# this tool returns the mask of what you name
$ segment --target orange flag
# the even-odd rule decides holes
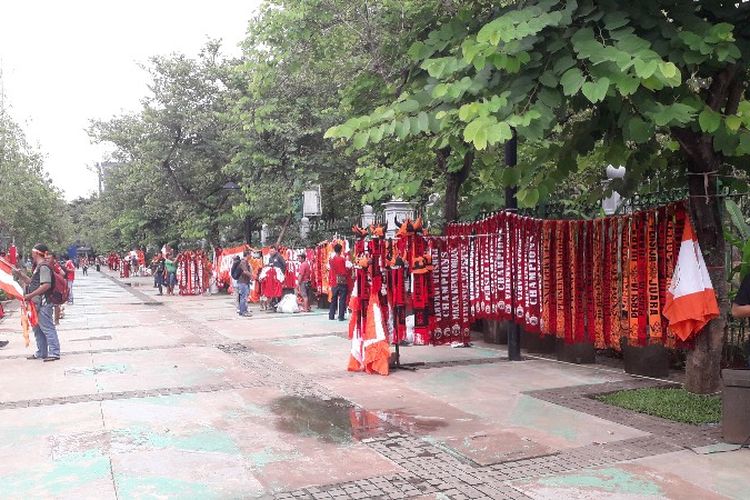
[[[685,341],[694,336],[711,320],[719,316],[719,309],[716,297],[698,241],[688,217],[686,220],[676,266],[674,270],[672,281],[667,293],[663,314],[669,321],[669,327],[681,340]]]

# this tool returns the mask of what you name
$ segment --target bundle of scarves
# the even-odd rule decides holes
[[[348,371],[362,371],[372,374],[389,375],[390,350],[388,336],[392,331],[389,327],[390,322],[389,309],[387,294],[383,293],[383,269],[377,265],[378,255],[371,258],[362,255],[357,262],[353,289],[350,297],[349,306],[351,313],[349,324],[349,338],[351,342],[351,347],[348,366]],[[373,246],[382,248],[384,243],[381,239],[375,242]]]
[[[516,321],[528,332],[555,336],[569,343],[591,342],[598,348],[620,349],[622,341],[634,347],[660,343],[670,348],[688,345],[707,322],[718,315],[718,305],[684,205],[682,201],[652,210],[621,216],[586,220],[540,220],[503,212],[477,222],[449,224],[446,236],[430,240],[435,269],[434,278],[435,338],[467,331],[470,323],[479,319]]]
[[[355,274],[358,283],[377,281],[382,285],[382,315],[385,319],[387,336],[390,343],[397,344],[407,340],[407,313],[412,313],[414,320],[414,330],[413,343],[417,345],[439,344],[450,340],[440,338],[436,340],[432,334],[435,326],[433,308],[433,274],[432,259],[426,238],[422,233],[421,219],[413,221],[409,220],[396,224],[400,227],[395,239],[385,239],[383,227],[373,225],[369,228],[353,227],[356,238],[353,246],[356,262],[361,262],[362,257],[367,260],[366,270],[360,265]],[[357,296],[357,310],[366,312],[371,294],[355,288],[352,303]]]
[[[118,254],[117,254],[113,252],[108,255],[107,260],[107,264],[109,269],[112,270],[118,270],[120,267],[121,260]]]
[[[206,255],[202,250],[196,251],[185,251],[178,255],[176,259],[177,267],[177,279],[179,294],[184,296],[193,295],[201,295],[207,290],[211,271],[211,265]]]

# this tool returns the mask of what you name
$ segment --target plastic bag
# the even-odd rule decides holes
[[[277,305],[277,312],[282,313],[298,313],[300,310],[296,298],[295,294],[285,294]]]

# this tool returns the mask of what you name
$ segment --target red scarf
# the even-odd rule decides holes
[[[525,299],[526,305],[525,330],[531,333],[541,333],[541,282],[540,277],[541,255],[541,243],[542,221],[535,219],[528,219],[527,222],[527,259],[526,263],[527,275],[526,295]]]
[[[543,263],[542,276],[542,333],[549,335],[556,335],[557,329],[557,307],[556,268],[556,246],[557,226],[555,221],[544,221],[542,232],[542,250],[543,254],[542,259]]]

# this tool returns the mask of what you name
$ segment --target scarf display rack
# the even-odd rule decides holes
[[[431,238],[431,246],[445,249],[434,261],[437,268],[450,268],[451,282],[458,283],[459,291],[441,289],[435,301],[435,310],[443,310],[445,300],[450,301],[451,331],[464,331],[470,323],[480,319],[514,321],[529,333],[554,336],[570,344],[587,342],[599,349],[620,349],[623,342],[633,347],[660,344],[668,348],[689,348],[695,336],[707,322],[718,314],[716,299],[683,201],[650,210],[591,220],[544,220],[502,212],[475,222],[449,224],[445,236]],[[690,311],[674,306],[678,300],[691,305]]]
[[[201,295],[208,289],[212,267],[206,254],[201,250],[191,251],[187,250],[180,253],[176,259],[177,270],[176,275],[179,292],[180,296],[188,296]]]

